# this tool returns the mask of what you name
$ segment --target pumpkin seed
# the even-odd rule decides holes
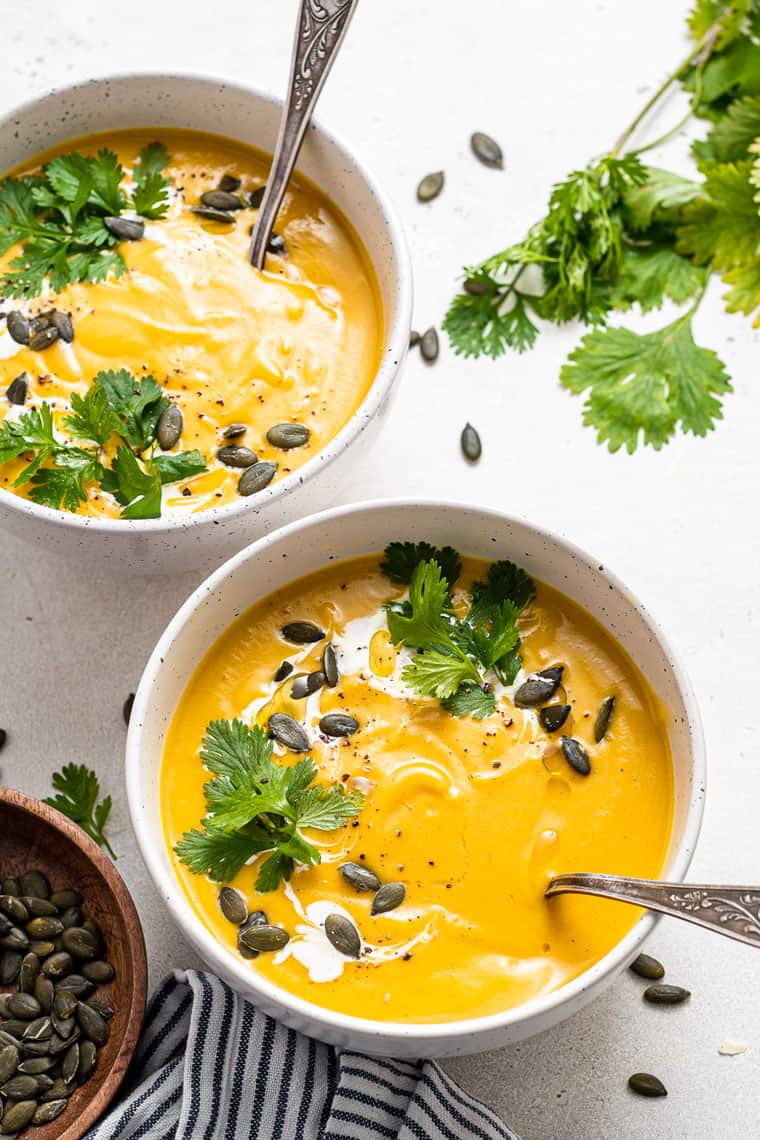
[[[67,889],[55,892],[50,897],[50,902],[61,910],[81,906],[83,899],[82,895],[77,891],[73,889]]]
[[[29,1021],[22,1037],[22,1045],[29,1041],[33,1041],[38,1042],[50,1040],[54,1033],[51,1016],[45,1015]]]
[[[305,729],[289,715],[276,713],[269,718],[268,725],[269,734],[288,749],[295,752],[304,752],[309,750],[310,743]]]
[[[2,1030],[15,1041],[13,1043],[19,1043],[29,1022],[9,1018],[2,1022]]]
[[[5,1029],[0,1029],[0,1047],[7,1045],[11,1045],[16,1048],[20,1048],[20,1040],[4,1030]]]
[[[79,1049],[80,1056],[79,1061],[79,1067],[77,1073],[77,1080],[81,1083],[87,1080],[91,1075],[94,1070],[97,1059],[97,1048],[93,1042],[87,1040],[80,1042]]]
[[[294,667],[292,663],[287,660],[283,660],[276,672],[273,679],[276,684],[286,679],[293,671]]]
[[[82,928],[88,931],[95,940],[98,945],[102,942],[102,935],[100,929],[94,921],[90,919],[86,919],[82,924]]]
[[[325,683],[329,688],[333,688],[337,686],[339,678],[339,672],[335,650],[332,644],[328,643],[324,649],[322,657],[322,670],[325,675]]]
[[[29,944],[29,950],[35,953],[41,960],[52,954],[56,949],[55,943],[50,940],[31,940]]]
[[[667,1091],[663,1083],[654,1075],[647,1073],[635,1073],[629,1077],[628,1084],[632,1091],[642,1096],[649,1097],[660,1097],[667,1096]]]
[[[237,191],[240,187],[241,183],[241,179],[237,176],[226,173],[220,177],[218,184],[218,190],[230,193]]]
[[[282,450],[287,450],[303,446],[308,443],[310,436],[310,431],[305,425],[294,423],[280,423],[269,428],[266,434],[266,439],[272,446]]]
[[[395,909],[403,902],[406,894],[406,889],[403,883],[397,882],[391,882],[385,884],[379,888],[373,900],[371,911],[372,915],[386,913]]]
[[[631,963],[630,967],[631,971],[643,978],[655,981],[663,978],[665,974],[665,970],[661,963],[653,957],[642,953]]]
[[[303,699],[322,688],[325,682],[325,675],[321,670],[317,670],[305,675],[302,675],[294,679],[291,689],[291,698],[295,700]]]
[[[215,208],[203,206],[195,206],[191,208],[191,212],[202,219],[224,224],[233,224],[235,220],[233,215]]]
[[[250,207],[257,209],[261,206],[266,189],[266,184],[251,191],[248,196],[248,203]]]
[[[169,451],[175,446],[181,435],[183,427],[183,417],[180,407],[175,403],[170,403],[159,418],[156,430],[156,437],[159,445],[163,451]]]
[[[591,773],[591,765],[588,755],[583,747],[576,739],[564,736],[560,738],[560,742],[564,756],[568,763],[579,775],[586,776]]]
[[[18,1071],[22,1073],[37,1076],[49,1072],[57,1063],[55,1058],[49,1057],[37,1057],[27,1058],[18,1065]]]
[[[267,245],[267,252],[280,256],[286,256],[287,252],[286,244],[282,236],[273,231]]]
[[[51,894],[50,886],[47,879],[43,873],[37,870],[34,869],[24,872],[20,878],[20,892],[22,896],[32,896],[40,898],[49,899]]]
[[[240,942],[249,949],[260,952],[272,952],[282,949],[288,942],[290,937],[287,931],[281,927],[265,923],[253,925],[246,925],[240,932]]]
[[[98,952],[98,939],[88,930],[84,926],[80,927],[72,927],[63,931],[63,941],[64,949],[75,958],[86,960],[91,960],[95,958]]]
[[[81,926],[83,919],[82,912],[79,907],[72,907],[64,910],[60,915],[60,919],[65,929]]]
[[[82,975],[90,981],[100,984],[109,982],[113,979],[115,972],[113,966],[109,963],[103,960],[98,960],[85,963],[82,967]]]
[[[60,991],[55,994],[52,1007],[55,1014],[58,1018],[71,1018],[75,1013],[79,1003],[75,995],[66,991]]]
[[[24,957],[20,966],[18,987],[20,991],[29,994],[33,994],[34,986],[40,971],[40,961],[37,955],[32,952],[28,952]]]
[[[0,948],[7,950],[25,952],[29,946],[29,940],[24,931],[15,926],[11,926],[10,930],[0,938]]]
[[[72,343],[74,338],[74,326],[70,314],[59,310],[53,310],[50,317],[52,324],[57,330],[59,335],[59,339],[66,343]]]
[[[53,1014],[51,1014],[51,1022],[54,1030],[62,1039],[67,1039],[71,1038],[77,1025],[74,1017],[62,1019]]]
[[[91,999],[84,1003],[97,1012],[107,1021],[111,1019],[114,1012],[113,1007],[94,999]]]
[[[18,310],[11,310],[7,316],[6,325],[8,333],[15,342],[21,345],[29,345],[30,331],[29,323],[25,316]]]
[[[361,937],[356,927],[350,920],[340,913],[331,913],[325,920],[324,927],[325,933],[330,943],[342,954],[348,957],[359,958],[361,951]]]
[[[31,1124],[36,1125],[46,1124],[53,1121],[64,1111],[67,1105],[66,1099],[56,1099],[44,1104],[40,1104],[32,1117]]]
[[[241,476],[238,482],[238,493],[243,496],[254,494],[264,489],[272,480],[277,470],[277,464],[270,461],[262,461],[248,468]]]
[[[228,921],[236,925],[244,923],[248,915],[248,907],[246,898],[240,891],[228,886],[223,886],[219,892],[218,899],[221,911]]]
[[[241,198],[236,194],[230,191],[223,189],[217,189],[204,192],[201,196],[200,200],[203,206],[207,207],[213,210],[226,211],[236,211],[244,208],[244,204]]]
[[[234,439],[243,435],[247,430],[247,425],[242,423],[233,423],[225,427],[221,434],[224,439]]]
[[[409,336],[409,349],[416,347],[420,342],[422,338],[420,333],[416,330],[412,329]]]
[[[73,993],[76,997],[83,998],[89,996],[94,990],[94,984],[79,974],[67,972],[73,968],[73,963],[69,955],[64,955],[70,963],[66,972],[68,976],[63,977],[61,981],[57,982],[56,987],[57,992],[64,991]],[[45,971],[45,966],[47,963],[43,966],[43,974]]]
[[[1,911],[16,922],[22,924],[27,922],[29,918],[28,910],[21,900],[17,896],[4,895],[0,897],[0,911]]]
[[[377,892],[381,885],[380,880],[374,872],[360,863],[348,862],[339,866],[340,873],[347,882],[356,890],[362,892]]]
[[[572,706],[558,703],[541,708],[538,715],[541,725],[547,733],[552,733],[558,731],[564,724],[571,710]]]
[[[656,983],[647,987],[643,994],[644,999],[652,1004],[669,1005],[680,1004],[688,1000],[691,996],[691,992],[684,988],[676,985],[671,985],[663,983],[659,984]]]
[[[142,239],[144,235],[145,226],[143,220],[123,217],[106,216],[103,220],[103,224],[114,236],[123,241],[138,241]]]
[[[463,290],[470,295],[476,296],[480,296],[492,293],[499,287],[495,283],[490,280],[477,277],[466,278],[463,284]]]
[[[492,168],[503,169],[504,163],[503,153],[500,146],[493,138],[482,132],[474,132],[470,139],[471,148],[476,158],[483,164]]]
[[[81,1035],[79,1027],[69,1038],[63,1038],[56,1034],[52,1036],[49,1042],[49,1053],[56,1056],[65,1052],[73,1043],[78,1041]]]
[[[20,1060],[20,1050],[14,1045],[6,1044],[0,1048],[0,1083],[4,1083],[14,1075],[19,1066]]]
[[[288,623],[282,627],[281,634],[286,640],[296,644],[310,644],[318,642],[324,639],[326,635],[325,632],[313,623],[306,621],[294,621]]]
[[[4,1113],[0,1127],[0,1134],[11,1135],[18,1133],[30,1123],[36,1113],[38,1105],[36,1100],[20,1100],[9,1106]]]
[[[70,1096],[73,1090],[66,1083],[61,1077],[60,1077],[55,1079],[51,1088],[40,1097],[41,1103],[51,1103],[59,1099],[64,1099]]]
[[[20,887],[17,879],[10,877],[8,877],[3,879],[0,885],[0,893],[4,895],[12,895],[16,896],[20,895]]]
[[[528,675],[526,679],[517,690],[514,696],[514,704],[519,708],[530,708],[546,702],[554,695],[562,680],[563,666],[555,666]]]
[[[335,713],[330,713],[322,717],[319,723],[320,731],[325,735],[332,737],[349,737],[359,730],[359,722],[353,717],[347,714]]]
[[[474,427],[468,422],[462,431],[461,436],[461,448],[464,455],[467,460],[474,463],[480,459],[482,451],[481,441],[478,433]]]
[[[258,955],[259,951],[246,944],[242,936],[250,927],[265,925],[267,924],[266,913],[260,910],[251,913],[244,924],[239,928],[237,942],[238,950],[243,957],[248,960],[255,959]]]
[[[79,1066],[80,1056],[79,1044],[76,1042],[69,1047],[64,1055],[61,1065],[61,1075],[66,1084],[71,1084],[75,1078],[77,1074]]]
[[[427,203],[437,198],[443,189],[445,178],[443,171],[437,171],[424,176],[417,186],[416,195],[419,202]]]
[[[217,457],[221,462],[227,466],[235,468],[248,468],[254,465],[258,462],[258,456],[249,448],[235,444],[224,446],[217,451]]]
[[[53,904],[49,900],[32,896],[24,896],[20,899],[30,916],[59,916],[59,909]]]
[[[33,994],[25,993],[16,993],[8,995],[7,1008],[13,1018],[29,1021],[35,1018],[38,1018],[41,1012],[41,1006]]]
[[[61,979],[65,978],[67,982],[71,982],[72,978],[77,976],[71,974],[73,967],[73,961],[70,955],[63,950],[52,955],[46,959],[42,966],[42,973],[47,976],[53,979]],[[66,975],[72,975],[67,978]]]
[[[41,1008],[44,1013],[49,1013],[54,1006],[55,992],[53,982],[47,977],[41,974],[36,978],[34,986],[34,995],[39,1003]]]
[[[435,328],[431,326],[422,334],[420,342],[420,352],[425,363],[432,363],[436,361],[439,355],[439,340],[437,332]]]
[[[6,397],[9,403],[16,405],[21,405],[25,404],[28,392],[28,387],[30,379],[28,372],[24,371],[17,376],[11,383],[6,390]]]
[[[107,1022],[96,1010],[84,1003],[80,1003],[77,1012],[77,1019],[83,1034],[87,1039],[92,1041],[97,1045],[103,1045],[109,1037],[109,1031]]]
[[[22,1074],[11,1078],[0,1087],[0,1092],[6,1097],[13,1100],[24,1100],[29,1098],[35,1096],[38,1090],[37,1080],[34,1076]]]
[[[60,919],[49,916],[41,916],[32,919],[27,923],[26,928],[27,934],[32,937],[38,939],[50,939],[64,933],[64,928]]]
[[[616,697],[611,695],[605,698],[602,703],[596,718],[594,730],[594,736],[595,742],[599,743],[605,736],[608,730],[614,711],[616,703]]]
[[[0,984],[7,985],[15,981],[18,976],[23,958],[22,953],[17,951],[5,950],[0,957]]]

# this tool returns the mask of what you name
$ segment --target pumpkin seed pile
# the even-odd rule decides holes
[[[646,954],[640,954],[630,965],[631,972],[652,983],[643,991],[643,999],[650,1004],[659,1005],[679,1005],[689,1000],[691,993],[683,987],[660,982],[665,975],[665,967],[655,958]],[[628,1085],[631,1090],[639,1095],[647,1097],[664,1097],[668,1095],[666,1087],[656,1075],[645,1073],[633,1073],[628,1080]],[[603,715],[607,702],[603,703],[599,718]]]
[[[564,725],[572,711],[572,705],[562,702],[550,703],[562,684],[564,666],[557,665],[529,674],[515,692],[513,700],[516,708],[527,709],[537,708],[539,723],[546,733],[550,735],[559,731]],[[574,737],[562,735],[558,740],[564,758],[572,769],[581,776],[588,776],[591,772],[591,760],[585,747]],[[594,742],[600,745],[609,730],[617,699],[611,695],[604,699],[594,722]]]
[[[43,351],[60,339],[63,343],[71,343],[74,338],[74,327],[70,314],[53,308],[34,317],[28,318],[18,310],[12,310],[7,314],[6,325],[8,333],[16,343],[30,348],[34,351]],[[15,400],[16,404],[24,401]]]
[[[83,917],[83,896],[73,888],[53,892],[44,874],[31,868],[18,878],[3,878],[0,887],[0,982],[6,986],[15,984],[17,990],[0,995],[0,1136],[16,1135],[28,1125],[48,1124],[63,1112],[72,1093],[90,1078],[97,1064],[98,1051],[108,1040],[112,1008],[92,998],[98,984],[111,982],[115,972],[104,956],[103,938],[95,923]]]

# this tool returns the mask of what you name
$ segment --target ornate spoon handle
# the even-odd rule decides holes
[[[550,883],[545,893],[548,898],[563,893],[576,893],[589,894],[624,901],[688,921],[747,944],[760,948],[760,887],[672,883],[587,873],[577,873],[557,876]]]
[[[249,260],[258,270],[263,268],[270,236],[312,114],[328,73],[337,54],[358,0],[302,0],[296,31],[287,97],[285,102],[270,175],[258,214],[249,251]]]

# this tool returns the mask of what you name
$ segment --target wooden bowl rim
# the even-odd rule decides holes
[[[47,804],[15,789],[0,786],[0,804],[8,804],[45,821],[79,848],[101,875],[123,919],[132,963],[132,970],[126,1028],[111,1067],[104,1076],[92,1098],[83,1106],[76,1119],[59,1135],[58,1140],[80,1140],[86,1131],[100,1118],[118,1090],[137,1045],[144,1017],[147,993],[147,960],[144,936],[136,907],[129,891],[111,859],[78,825]]]

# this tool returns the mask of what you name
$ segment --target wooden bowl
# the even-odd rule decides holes
[[[88,1081],[71,1095],[67,1108],[54,1122],[29,1128],[23,1134],[33,1140],[79,1140],[104,1112],[120,1085],[135,1050],[144,1014],[147,984],[147,968],[145,946],[140,922],[131,896],[109,857],[76,825],[50,806],[14,790],[0,787],[0,877],[16,877],[29,868],[39,869],[48,879],[54,891],[74,887],[84,896],[83,913],[97,923],[103,934],[107,957],[116,972],[112,983],[98,987],[95,997],[113,1006],[109,1040],[98,1052],[96,1069]],[[15,985],[4,987],[5,991],[15,990]]]

